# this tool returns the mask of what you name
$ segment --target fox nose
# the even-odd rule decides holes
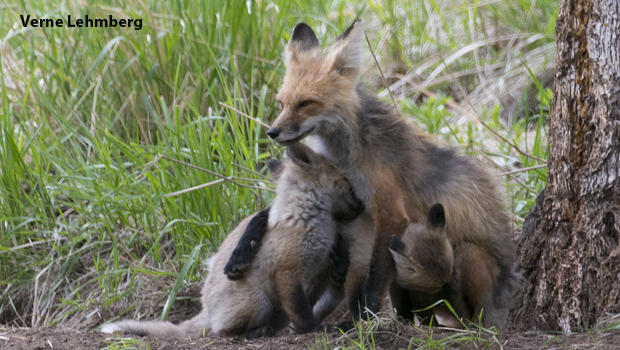
[[[397,236],[393,235],[391,238],[389,245],[389,249],[390,249],[400,254],[404,253],[405,246],[404,242]]]
[[[275,128],[271,128],[267,131],[267,135],[272,139],[274,139],[278,137],[280,133],[280,130]]]

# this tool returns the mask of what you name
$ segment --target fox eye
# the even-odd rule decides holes
[[[312,100],[304,100],[297,104],[297,109],[300,109],[309,106],[315,102]]]
[[[276,101],[279,105],[280,109],[284,109],[284,103],[281,101]]]

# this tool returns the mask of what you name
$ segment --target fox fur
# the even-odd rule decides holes
[[[498,274],[497,267],[487,256],[475,246],[465,242],[454,248],[445,231],[445,214],[442,204],[435,204],[429,211],[428,217],[421,223],[409,225],[402,238],[393,235],[389,249],[396,264],[396,274],[395,281],[390,290],[390,298],[399,315],[412,321],[414,311],[424,319],[433,313],[441,324],[459,328],[460,324],[455,316],[474,321],[486,308],[491,312],[484,315],[486,320],[497,323],[503,318],[508,305],[498,304],[487,294],[493,290],[491,283]],[[456,315],[449,310],[446,304],[441,303],[429,310],[428,307],[443,299],[451,305]]]
[[[515,249],[512,240],[512,228],[498,187],[492,175],[474,160],[460,155],[453,149],[435,144],[424,135],[406,123],[392,108],[364,90],[358,82],[363,59],[364,34],[361,23],[358,19],[330,47],[322,51],[315,34],[307,24],[300,23],[294,29],[284,55],[286,71],[277,99],[282,109],[267,133],[276,142],[287,145],[304,140],[312,149],[326,157],[350,182],[357,197],[363,201],[372,231],[371,238],[361,235],[358,239],[371,239],[372,251],[368,269],[351,283],[359,286],[359,291],[351,293],[356,299],[350,303],[353,312],[366,308],[371,312],[377,312],[396,271],[394,262],[388,248],[393,236],[401,237],[410,224],[423,220],[433,203],[442,203],[446,213],[446,235],[455,247],[471,247],[473,265],[489,265],[493,267],[488,283],[472,283],[471,287],[487,301],[485,311],[493,322],[502,322],[503,316],[495,317],[491,305],[500,305],[516,284],[518,277],[512,268]]]
[[[126,320],[104,325],[101,331],[109,333],[116,331],[141,335],[197,338],[207,334],[254,337],[273,334],[291,321],[294,331],[305,332],[316,330],[321,320],[313,314],[312,306],[330,286],[330,255],[337,243],[337,223],[335,217],[343,218],[354,217],[364,210],[362,204],[354,195],[349,182],[324,159],[302,144],[295,144],[287,148],[288,158],[283,166],[277,162],[268,163],[277,182],[276,196],[269,211],[267,230],[256,253],[255,261],[247,270],[244,277],[236,280],[228,279],[223,272],[226,263],[253,217],[246,218],[225,239],[214,258],[202,290],[202,311],[196,316],[177,325],[167,322]]]
[[[510,297],[505,295],[494,299],[490,294],[493,290],[492,284],[498,273],[498,267],[489,256],[477,246],[464,242],[454,246],[447,235],[445,226],[446,220],[443,206],[439,202],[430,208],[427,216],[419,222],[409,224],[402,238],[394,236],[390,239],[389,250],[395,263],[396,271],[395,278],[390,287],[390,299],[399,316],[413,322],[414,314],[427,321],[433,313],[439,324],[454,327],[461,327],[461,322],[455,316],[476,322],[481,314],[484,325],[502,327],[510,304]],[[363,214],[341,228],[342,239],[347,241],[350,259],[344,287],[351,308],[359,307],[355,302],[359,287],[355,285],[368,270],[372,249],[372,225],[370,215]],[[326,315],[340,303],[342,294],[325,293],[315,305],[314,309],[316,314]],[[442,299],[448,302],[453,309],[454,313],[443,303],[430,307]]]

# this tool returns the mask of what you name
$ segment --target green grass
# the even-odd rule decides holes
[[[226,234],[241,218],[269,204],[272,195],[263,160],[281,156],[281,149],[268,140],[261,125],[246,115],[269,124],[278,112],[273,98],[283,75],[281,52],[295,23],[302,20],[317,28],[319,38],[333,40],[358,14],[364,19],[371,44],[406,117],[430,133],[504,172],[517,171],[503,177],[517,226],[546,182],[546,168],[539,168],[547,156],[545,122],[551,93],[541,85],[535,103],[540,113],[510,123],[500,117],[497,101],[481,98],[488,90],[498,93],[532,83],[553,53],[553,25],[557,11],[556,0],[472,2],[423,0],[391,1],[221,1],[64,1],[24,0],[0,6],[0,323],[33,326],[68,324],[93,326],[113,316],[148,315],[165,318],[182,285],[203,279],[202,259],[215,250]],[[54,18],[68,15],[143,17],[143,29],[21,29],[19,14]],[[370,55],[363,78],[389,101]],[[150,304],[165,304],[164,310],[149,308]],[[520,83],[501,85],[501,81]]]
[[[421,324],[407,323],[397,319],[394,314],[383,316],[378,316],[366,322],[356,322],[354,329],[347,332],[341,331],[339,336],[330,336],[324,333],[317,337],[311,349],[328,349],[332,348],[373,350],[385,347],[403,349],[445,349],[463,345],[469,348],[502,348],[499,331],[494,327],[489,328],[482,326],[481,320],[476,323],[460,319],[448,302],[442,300],[425,309],[429,309],[441,303],[445,303],[455,316],[461,320],[461,329],[443,327],[439,327],[432,317],[428,324]]]
[[[129,338],[123,338],[117,337],[119,338],[113,338],[107,339],[103,342],[106,346],[101,347],[100,350],[150,350],[151,348],[150,344],[142,340]]]

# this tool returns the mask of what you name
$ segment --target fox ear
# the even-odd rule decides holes
[[[328,60],[332,61],[331,71],[340,75],[348,77],[352,79],[356,79],[359,73],[359,70],[362,63],[362,53],[364,38],[364,33],[362,21],[357,18],[350,27],[348,27],[332,46],[328,53]]]
[[[295,46],[295,48],[301,51],[309,50],[315,48],[319,48],[319,41],[311,27],[305,23],[301,22],[294,27],[288,46]]]
[[[408,264],[407,258],[404,256],[406,247],[404,243],[400,238],[396,236],[392,236],[389,246],[389,250],[396,265],[399,266],[404,266]]]
[[[288,66],[291,60],[295,60],[297,53],[315,49],[319,47],[319,41],[311,27],[305,23],[301,22],[294,27],[290,40],[286,47],[285,54],[285,61]]]
[[[428,215],[428,222],[431,227],[441,229],[445,227],[446,222],[444,208],[440,203],[435,203],[430,209]]]
[[[284,168],[283,163],[281,160],[273,159],[266,159],[266,164],[270,172],[273,179],[276,180],[279,178],[282,172],[283,168]]]

